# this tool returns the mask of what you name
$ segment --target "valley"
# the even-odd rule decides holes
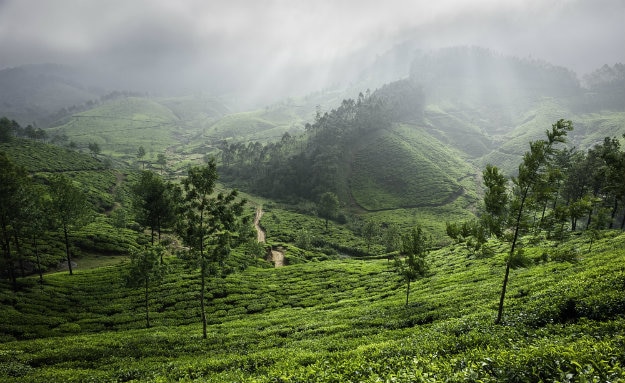
[[[62,68],[45,66],[0,73],[0,84],[17,76],[32,92],[0,105],[0,136],[2,247],[0,290],[0,381],[13,382],[435,382],[620,381],[625,379],[625,181],[625,106],[613,101],[622,98],[623,64],[597,70],[596,81],[583,84],[568,70],[545,63],[494,54],[479,48],[462,47],[412,55],[409,74],[370,89],[366,81],[246,109],[231,98],[198,93],[179,96],[102,90],[65,81]],[[57,93],[58,99],[28,105]],[[12,95],[24,94],[17,84]],[[475,63],[470,72],[462,63]],[[73,273],[66,267],[74,259]]]

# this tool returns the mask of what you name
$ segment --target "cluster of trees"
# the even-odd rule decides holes
[[[163,180],[159,175],[150,171],[142,171],[138,180],[133,186],[133,207],[138,223],[150,229],[151,245],[132,253],[128,282],[129,286],[143,287],[145,292],[146,325],[150,327],[149,316],[149,287],[161,280],[166,269],[163,259],[164,250],[161,244],[161,232],[165,229],[172,229],[181,239],[187,248],[178,255],[191,267],[199,270],[200,285],[199,298],[201,318],[203,326],[203,337],[206,338],[205,290],[207,278],[224,275],[232,270],[226,262],[232,248],[251,241],[255,238],[249,218],[243,214],[246,201],[238,198],[236,189],[226,193],[214,193],[218,175],[215,160],[209,160],[208,164],[190,168],[186,177],[178,184]]]
[[[521,262],[523,251],[519,239],[524,235],[544,236],[549,239],[561,240],[567,232],[578,230],[580,226],[578,221],[585,216],[584,228],[590,232],[614,227],[618,222],[620,212],[620,228],[625,227],[625,214],[622,207],[625,202],[625,152],[621,150],[618,139],[606,137],[604,141],[585,152],[560,147],[566,140],[567,133],[573,129],[572,121],[558,120],[546,134],[546,139],[530,142],[530,150],[524,154],[516,176],[509,179],[495,166],[488,165],[482,173],[486,190],[484,200],[484,211],[478,220],[459,223],[447,223],[447,234],[459,242],[465,242],[472,251],[488,254],[490,249],[485,245],[489,238],[496,238],[510,244],[497,318],[498,324],[502,319],[503,309],[510,268]]]
[[[621,148],[620,141],[615,137],[606,137],[603,142],[594,146],[586,151],[565,148],[557,149],[550,147],[531,190],[525,208],[529,215],[524,218],[523,226],[525,231],[537,235],[544,235],[549,239],[563,240],[567,233],[582,230],[592,234],[597,230],[616,228],[625,229],[625,152]],[[472,252],[485,254],[490,250],[483,246],[491,234],[481,220],[462,222],[448,222],[446,230],[448,236],[459,242],[465,243]],[[482,174],[487,189],[485,205],[505,207],[504,193],[495,194],[496,189],[509,192],[510,183],[497,167],[488,165]],[[560,121],[556,124],[572,128],[571,121]],[[513,186],[522,174],[519,169],[519,175],[510,179]],[[487,201],[496,194],[502,198],[493,202]]]
[[[294,137],[287,133],[278,142],[266,144],[251,142],[247,144],[223,142],[221,146],[222,174],[230,181],[243,184],[251,190],[262,195],[280,199],[304,199],[316,202],[324,192],[333,192],[342,199],[347,195],[346,177],[350,156],[355,144],[364,136],[377,130],[387,128],[394,122],[418,119],[422,117],[423,99],[422,89],[410,80],[402,80],[385,86],[372,94],[360,94],[358,98],[344,100],[339,107],[323,114],[319,110],[313,123],[305,125],[305,132],[302,136]]]
[[[10,142],[13,137],[22,137],[31,139],[44,141],[48,139],[48,136],[46,132],[40,128],[35,128],[31,125],[27,125],[26,127],[22,127],[19,123],[14,120],[10,120],[6,117],[0,117],[0,143],[5,142]]]
[[[588,90],[583,104],[584,110],[596,110],[600,108],[614,110],[623,110],[625,106],[623,102],[625,98],[625,64],[619,63],[612,66],[605,65],[589,74],[584,77],[584,83]]]
[[[25,265],[26,256],[23,244],[28,242],[33,249],[36,266],[36,270],[43,280],[43,268],[40,261],[38,246],[38,242],[49,231],[57,231],[63,235],[69,273],[72,274],[71,248],[69,238],[71,232],[85,225],[93,216],[93,210],[88,201],[86,195],[77,184],[63,174],[56,174],[50,177],[46,183],[35,182],[22,167],[16,166],[4,152],[0,152],[0,227],[2,239],[2,250],[1,269],[11,281],[13,288],[17,288],[16,278],[19,270],[20,276],[25,276]]]
[[[204,309],[206,278],[223,275],[235,269],[227,262],[232,248],[247,243],[255,238],[249,217],[244,215],[245,200],[239,199],[236,190],[225,193],[215,193],[217,170],[216,161],[210,160],[207,165],[192,167],[180,184],[164,181],[158,174],[148,171],[141,171],[138,179],[131,187],[133,212],[137,222],[150,230],[150,242],[147,246],[132,249],[127,281],[128,285],[145,289],[146,324],[149,328],[149,289],[161,279],[167,268],[163,258],[166,249],[161,245],[161,232],[166,229],[174,231],[183,241],[185,248],[179,255],[194,269],[198,269],[201,282],[200,301],[204,337],[206,337],[206,318]],[[11,281],[14,290],[18,289],[17,278],[26,276],[25,263],[34,264],[43,284],[43,267],[40,261],[39,242],[49,234],[62,236],[65,246],[69,275],[73,274],[71,234],[92,220],[95,214],[86,194],[79,185],[62,173],[53,175],[48,178],[32,178],[25,169],[14,164],[4,152],[0,152],[0,224],[1,244],[0,273]],[[28,250],[22,245],[27,242]]]

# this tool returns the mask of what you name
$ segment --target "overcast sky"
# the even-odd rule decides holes
[[[258,92],[285,84],[295,93],[308,91],[327,80],[336,81],[333,73],[355,72],[370,59],[409,38],[425,49],[457,45],[479,45],[505,54],[538,58],[570,68],[581,75],[607,63],[625,62],[625,0],[281,0],[0,0],[0,69],[25,64],[50,62],[78,66],[90,65],[111,73],[132,86],[146,83],[217,92],[233,91]]]

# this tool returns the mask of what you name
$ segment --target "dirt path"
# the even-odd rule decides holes
[[[259,206],[256,211],[254,222],[254,226],[256,230],[257,234],[257,241],[260,243],[266,243],[266,234],[264,230],[260,226],[260,220],[263,214],[262,207]],[[273,261],[275,268],[284,266],[284,252],[280,246],[276,249],[271,248],[270,254],[268,254],[268,260]]]
[[[263,214],[262,208],[258,207],[256,211],[254,220],[254,224],[257,234],[257,241],[260,243],[264,243],[266,235],[263,229],[261,228],[259,223],[261,218]]]
[[[285,266],[284,265],[284,254],[282,251],[278,250],[273,250],[272,248],[271,253],[272,263],[273,261],[276,268]]]

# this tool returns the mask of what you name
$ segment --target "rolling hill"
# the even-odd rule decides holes
[[[46,127],[53,123],[59,116],[64,116],[68,113],[67,109],[71,109],[97,100],[106,92],[102,89],[85,84],[85,74],[73,68],[51,64],[25,66],[0,70],[0,116],[5,116],[23,125],[32,124]]]
[[[81,147],[86,147],[88,143],[94,142],[98,144],[105,153],[129,156],[135,154],[139,146],[143,146],[147,152],[161,152],[176,142],[175,135],[181,133],[181,127],[178,119],[171,110],[147,98],[130,97],[110,101],[93,109],[73,115],[68,123],[48,130],[50,135],[63,135]]]
[[[465,161],[460,158],[457,152],[443,145],[428,133],[426,128],[410,125],[397,125],[378,134],[375,138],[371,137],[356,144],[357,149],[353,153],[353,160],[350,165],[351,173],[349,180],[350,193],[357,205],[369,211],[404,208],[413,208],[444,205],[451,202],[466,191],[459,181],[474,174],[475,170]]]
[[[620,137],[625,131],[625,106],[613,101],[622,94],[619,86],[623,81],[623,65],[605,66],[580,82],[574,73],[541,61],[504,56],[479,48],[457,47],[437,51],[394,54],[404,60],[398,67],[410,68],[405,79],[384,84],[374,91],[341,101],[351,90],[322,91],[298,98],[291,98],[257,110],[240,111],[218,98],[201,95],[174,97],[122,96],[104,100],[88,110],[72,114],[66,123],[48,130],[84,148],[91,142],[97,143],[106,155],[121,159],[128,164],[136,162],[137,149],[142,145],[147,152],[144,162],[155,164],[158,154],[166,154],[168,169],[181,175],[190,163],[196,163],[207,155],[222,159],[223,180],[234,186],[267,197],[295,203],[302,199],[315,202],[323,191],[335,191],[345,206],[354,208],[354,212],[367,213],[406,209],[450,208],[457,197],[461,199],[459,206],[472,206],[480,192],[477,177],[487,163],[496,165],[512,176],[528,142],[542,137],[545,131],[559,118],[572,119],[575,129],[569,137],[569,145],[584,150],[610,136]],[[373,67],[362,79],[388,78],[385,65]],[[368,98],[380,100],[383,105],[356,106]]]
[[[572,119],[576,127],[570,143],[586,149],[606,137],[625,133],[624,113],[618,104],[597,102],[619,92],[618,88],[594,85],[595,103],[579,108],[586,91],[560,68],[461,49],[417,58],[410,78],[388,83],[375,92],[338,102],[335,93],[325,93],[253,111],[232,112],[217,99],[202,96],[157,98],[124,95],[106,100],[85,111],[73,113],[68,123],[49,129],[83,147],[94,141],[102,147],[103,154],[89,155],[35,141],[16,139],[0,148],[42,183],[52,173],[65,172],[85,190],[97,211],[92,222],[71,236],[80,266],[94,256],[118,259],[96,268],[78,267],[73,277],[53,270],[64,252],[59,231],[49,230],[38,245],[48,269],[41,284],[35,276],[18,277],[15,290],[5,279],[0,279],[0,381],[41,382],[101,381],[314,382],[619,381],[625,379],[625,274],[622,230],[567,231],[561,237],[540,229],[521,238],[509,281],[503,324],[493,324],[510,245],[491,238],[480,253],[472,249],[469,241],[453,243],[445,235],[445,223],[472,219],[479,205],[479,173],[485,163],[494,163],[511,174],[530,141],[541,136],[559,118]],[[209,278],[207,289],[208,339],[201,339],[198,268],[186,265],[174,234],[167,237],[166,274],[159,284],[134,289],[125,284],[128,267],[123,256],[149,243],[143,228],[121,213],[121,226],[114,221],[112,211],[130,212],[129,185],[138,166],[128,166],[140,145],[147,149],[150,162],[159,153],[168,153],[170,178],[175,179],[187,165],[207,155],[220,155],[222,181],[249,191],[248,215],[264,204],[261,224],[267,235],[265,246],[235,248],[227,262],[232,274]],[[433,237],[425,274],[412,283],[408,304],[405,284],[389,260],[394,253],[376,237],[372,245],[363,229],[370,221],[383,233],[394,225],[403,233],[419,224]],[[317,196],[325,191],[335,191],[343,203],[340,215],[328,225],[315,214]],[[277,246],[283,249],[287,267],[273,268],[262,253]],[[594,83],[618,81],[609,68]],[[153,327],[144,329],[146,298]],[[32,258],[32,246],[24,241],[22,250]],[[457,65],[470,62],[470,70]]]

